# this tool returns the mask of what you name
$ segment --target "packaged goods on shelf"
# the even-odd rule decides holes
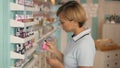
[[[33,6],[33,2],[32,1],[24,0],[16,0],[16,3],[22,5],[32,7]]]
[[[97,39],[99,40],[95,40],[95,45],[97,50],[105,51],[114,50],[120,49],[120,45],[119,47],[118,44],[117,44],[111,39]]]
[[[15,20],[18,21],[26,23],[29,22],[33,22],[34,20],[33,16],[31,15],[24,15],[16,14]]]
[[[15,28],[15,36],[17,37],[24,38],[28,37],[32,35],[34,35],[34,33],[31,28],[33,27],[27,27],[25,28]]]

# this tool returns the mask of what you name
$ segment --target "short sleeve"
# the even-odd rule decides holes
[[[88,43],[84,43],[84,45],[79,45],[81,46],[77,47],[76,51],[76,55],[77,65],[80,66],[93,66],[94,62],[95,51],[94,44],[92,45]]]

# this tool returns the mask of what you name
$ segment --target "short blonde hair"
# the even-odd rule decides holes
[[[86,21],[87,20],[86,15],[86,13],[83,7],[82,8],[82,4],[81,6],[77,1],[70,1],[64,4],[59,8],[57,12],[57,16],[61,16],[62,18],[66,20],[78,22],[79,23],[79,27],[82,27]]]

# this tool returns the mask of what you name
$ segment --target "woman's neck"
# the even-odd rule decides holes
[[[74,32],[74,34],[75,36],[79,34],[80,33],[86,29],[83,27],[79,28],[76,28]]]

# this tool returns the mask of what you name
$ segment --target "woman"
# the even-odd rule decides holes
[[[53,68],[91,68],[93,67],[95,52],[95,48],[94,41],[91,36],[90,33],[90,29],[86,29],[83,25],[85,24],[86,20],[86,14],[84,9],[83,8],[78,2],[74,1],[70,1],[64,4],[59,8],[57,12],[57,16],[59,17],[61,25],[62,25],[63,30],[65,30],[67,32],[73,32],[73,35],[69,41],[64,52],[64,54],[63,54],[55,48],[52,44],[53,43],[47,42],[47,50],[56,56],[57,57],[47,57],[47,61],[52,67]]]

